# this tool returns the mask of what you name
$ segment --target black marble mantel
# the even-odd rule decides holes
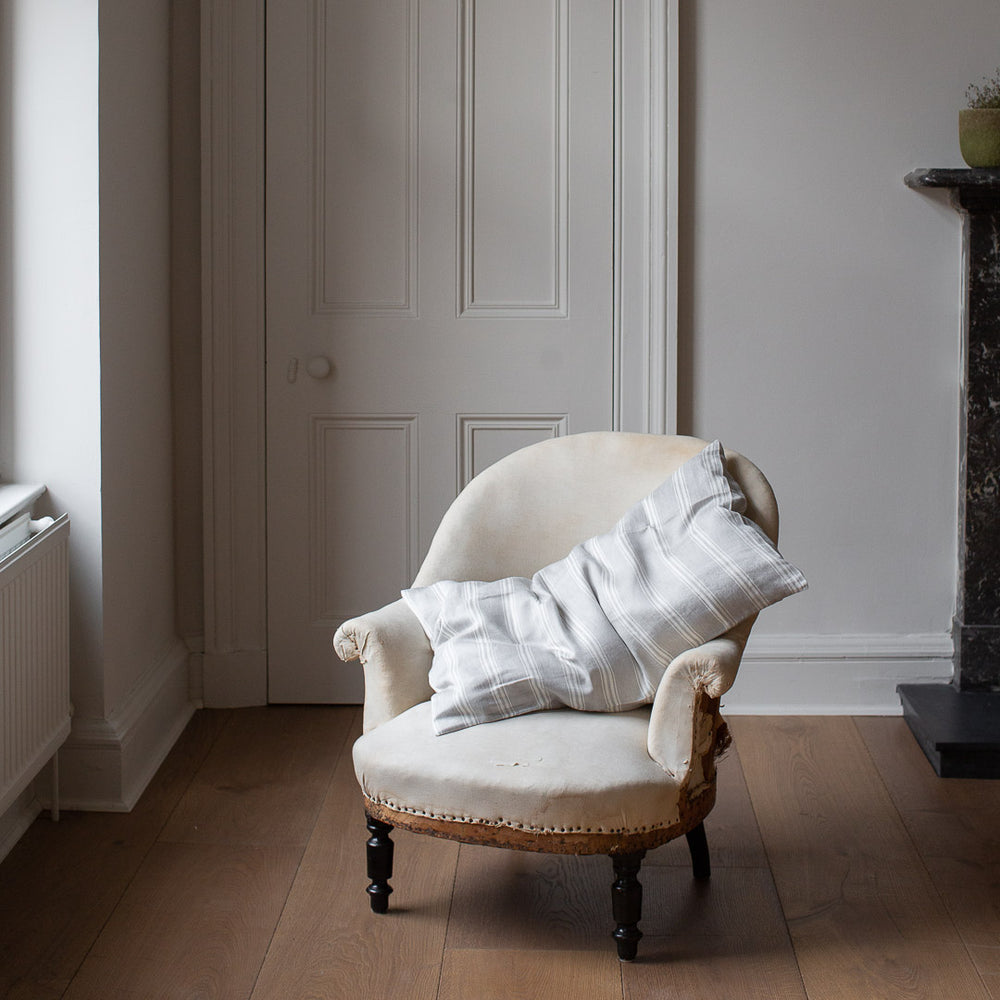
[[[1000,169],[926,169],[906,174],[905,183],[913,189],[948,189],[952,205],[962,214],[964,279],[962,408],[960,427],[959,538],[960,568],[954,627],[955,675],[950,685],[900,685],[899,690],[907,723],[941,777],[1000,777]]]

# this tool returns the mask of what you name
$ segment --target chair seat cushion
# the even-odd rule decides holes
[[[492,581],[442,581],[401,594],[422,625],[435,652],[430,673],[434,729],[440,734],[541,709],[568,708],[597,712],[630,710],[651,702],[663,672],[674,657],[717,636],[771,604],[806,587],[802,574],[784,560],[759,526],[743,515],[747,502],[738,484],[726,474],[723,448],[717,440],[676,470],[663,484],[629,510],[610,532],[579,543],[566,557],[539,570],[531,579],[519,577]]]
[[[354,746],[355,771],[367,799],[394,811],[424,817],[549,833],[637,833],[665,828],[678,822],[682,786],[647,755],[646,745],[650,711],[646,708],[615,714],[585,713],[565,709],[534,713],[436,736],[431,725],[431,704],[425,701],[360,737]]]

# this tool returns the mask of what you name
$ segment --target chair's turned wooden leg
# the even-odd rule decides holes
[[[639,939],[643,936],[637,925],[641,917],[642,895],[642,886],[637,877],[646,851],[640,851],[635,853],[620,855],[611,855],[615,877],[612,887],[612,897],[613,915],[617,925],[612,935],[616,941],[619,960],[632,961],[636,956]]]
[[[374,913],[387,913],[389,897],[393,890],[389,883],[392,874],[394,845],[389,835],[394,827],[372,817],[366,813],[366,826],[371,835],[366,843],[367,861],[367,874],[371,882],[366,891],[369,895],[371,908]]]
[[[710,880],[711,872],[710,854],[704,824],[700,823],[697,827],[689,831],[686,835],[693,866],[694,879],[701,881]]]

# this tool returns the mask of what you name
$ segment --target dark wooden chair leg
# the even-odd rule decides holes
[[[711,875],[711,867],[709,849],[704,824],[702,823],[685,834],[688,844],[692,860],[695,880],[704,881],[709,880]]]
[[[616,941],[619,960],[630,961],[635,959],[639,940],[643,936],[637,925],[641,918],[642,896],[642,886],[637,877],[646,851],[640,851],[635,853],[620,855],[611,855],[615,877],[612,887],[612,897],[613,915],[617,925],[612,935]]]
[[[366,843],[367,863],[367,874],[371,882],[366,891],[369,895],[371,908],[374,913],[387,913],[389,897],[393,890],[389,883],[392,874],[394,845],[389,835],[393,827],[366,814],[366,826],[371,835]]]

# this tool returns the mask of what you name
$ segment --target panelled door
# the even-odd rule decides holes
[[[446,505],[470,477],[508,452],[543,438],[612,426],[614,271],[614,12],[610,0],[267,0],[267,144],[266,245],[269,699],[274,702],[358,702],[364,695],[360,668],[335,660],[330,637],[342,620],[394,600],[413,577]]]

